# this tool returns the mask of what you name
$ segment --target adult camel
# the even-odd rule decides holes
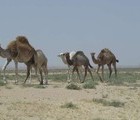
[[[15,83],[19,82],[18,81],[18,62],[23,63],[25,63],[27,67],[27,73],[25,81],[26,80],[27,80],[30,74],[30,70],[32,65],[36,65],[37,55],[36,51],[35,50],[30,44],[28,41],[28,39],[24,36],[18,36],[17,35],[16,40],[11,41],[8,45],[6,49],[3,49],[0,45],[0,56],[4,58],[7,58],[7,60],[4,66],[3,65],[4,77],[3,79],[7,82],[5,76],[5,72],[7,65],[12,61],[10,60],[14,60],[15,64],[15,70],[16,78]]]
[[[117,60],[115,56],[109,49],[105,48],[103,49],[102,49],[97,57],[97,60],[95,57],[95,53],[91,53],[91,56],[94,64],[98,64],[97,73],[101,81],[105,80],[104,79],[104,65],[107,65],[109,69],[109,73],[110,71],[109,75],[109,79],[111,77],[112,71],[111,65],[113,65],[115,72],[115,76],[117,76],[116,62],[119,62],[119,60]],[[102,67],[102,77],[100,76],[98,72],[99,72],[100,67]]]
[[[76,71],[80,80],[81,84],[82,83],[84,82],[87,75],[87,70],[89,72],[92,79],[93,79],[93,78],[90,68],[94,68],[90,65],[89,60],[85,55],[83,52],[84,51],[77,51],[76,53],[72,58],[71,60],[70,57],[68,53],[63,54],[66,56],[66,59],[69,65],[73,65],[72,75],[72,77],[75,71]],[[84,66],[85,72],[85,73],[84,77],[82,81],[81,80],[78,68],[80,66]]]

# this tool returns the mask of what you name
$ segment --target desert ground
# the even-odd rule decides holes
[[[108,72],[106,72],[105,78],[108,82],[101,83],[98,77],[93,70],[94,81],[91,80],[89,75],[86,79],[85,83],[81,83],[75,78],[71,83],[67,83],[67,79],[66,70],[50,70],[48,78],[49,82],[49,85],[40,85],[36,77],[34,75],[31,85],[28,81],[24,86],[23,82],[25,75],[25,71],[19,71],[19,80],[18,84],[14,84],[14,71],[6,71],[7,81],[8,79],[8,84],[4,84],[2,78],[2,72],[0,75],[0,120],[139,120],[140,118],[140,69],[119,69],[117,78],[114,77],[114,73],[111,79],[108,78]],[[78,88],[73,87],[74,85]]]

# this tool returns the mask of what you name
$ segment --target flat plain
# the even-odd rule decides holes
[[[101,83],[96,73],[93,70],[94,81],[91,80],[89,74],[84,83],[80,83],[75,74],[75,76],[71,83],[67,83],[67,71],[59,69],[57,70],[49,70],[48,81],[49,79],[49,85],[39,85],[37,78],[33,74],[31,85],[27,80],[27,84],[23,84],[25,76],[25,71],[19,71],[19,80],[18,85],[14,83],[15,76],[13,70],[6,70],[6,76],[9,84],[4,84],[2,78],[2,72],[0,75],[0,120],[138,120],[140,117],[140,69],[136,68],[129,69],[119,69],[117,78],[114,77],[114,72],[111,79],[108,78],[108,71],[105,72],[105,82]]]

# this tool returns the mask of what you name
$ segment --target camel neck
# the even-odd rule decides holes
[[[11,57],[10,52],[8,49],[4,49],[0,47],[0,56],[4,58],[10,58]]]
[[[95,57],[93,54],[92,59],[94,63],[95,64],[99,64],[99,62]]]
[[[66,58],[67,62],[70,66],[73,65],[73,63],[71,59],[70,61],[70,56],[68,52],[66,55]]]

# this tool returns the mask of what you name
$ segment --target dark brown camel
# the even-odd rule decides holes
[[[84,82],[87,75],[87,71],[90,73],[92,80],[93,78],[90,68],[89,70],[89,66],[91,68],[93,68],[90,64],[88,59],[82,51],[77,51],[76,53],[72,58],[71,60],[70,57],[68,53],[65,53],[66,58],[67,62],[69,65],[73,65],[73,67],[72,74],[73,76],[75,69],[77,73],[79,78],[82,83]],[[85,72],[85,73],[83,81],[81,81],[81,80],[78,68],[80,66],[84,66]]]
[[[4,74],[4,78],[6,81],[5,76],[5,70],[7,66],[11,61],[12,60],[14,60],[15,64],[15,68],[16,80],[15,82],[17,83],[18,81],[18,77],[17,79],[18,73],[18,62],[25,63],[27,67],[27,75],[25,80],[27,80],[30,74],[30,70],[32,65],[36,65],[36,61],[34,60],[37,60],[37,54],[35,50],[30,44],[25,36],[20,36],[16,37],[16,40],[11,41],[8,45],[6,49],[1,48],[1,45],[0,48],[0,56],[4,58],[8,58],[7,59],[6,63],[3,68]]]
[[[91,58],[92,56],[93,63],[98,64],[97,73],[101,81],[105,80],[104,79],[104,65],[106,65],[106,63],[109,69],[110,74],[109,75],[109,79],[111,77],[112,71],[111,65],[113,65],[115,72],[115,76],[117,76],[116,62],[119,62],[116,58],[115,56],[109,49],[105,48],[104,49],[103,48],[97,57],[97,60],[95,57],[95,53],[91,53]],[[98,73],[101,66],[102,66],[102,77],[100,77],[99,73]]]

